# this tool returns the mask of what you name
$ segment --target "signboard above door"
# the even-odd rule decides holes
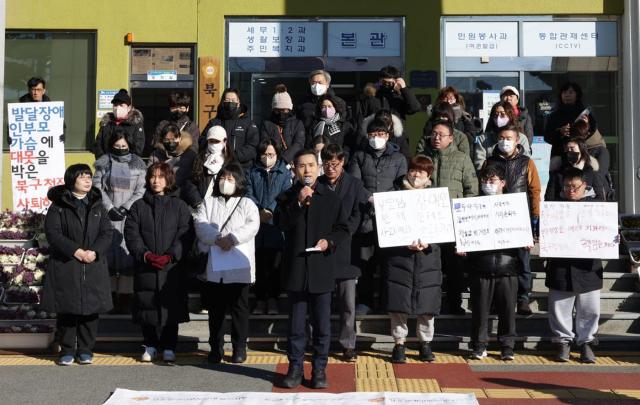
[[[401,41],[402,27],[399,21],[373,23],[369,21],[363,22],[328,22],[328,56],[355,57],[394,56],[401,56]]]
[[[576,22],[557,21],[553,22],[523,22],[522,26],[523,44],[523,56],[549,56],[553,57],[560,56],[584,57],[617,56],[617,23],[612,21],[584,21]]]
[[[315,22],[295,21],[290,20],[275,22],[263,21],[241,22],[229,22],[228,31],[228,57],[298,57],[321,56],[323,52],[323,24]]]

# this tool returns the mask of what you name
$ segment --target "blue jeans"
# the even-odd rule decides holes
[[[288,295],[290,303],[288,340],[288,348],[287,353],[289,362],[291,367],[302,369],[307,340],[306,319],[308,305],[311,311],[310,320],[312,324],[313,334],[313,342],[314,352],[312,362],[313,370],[325,370],[328,360],[328,356],[331,340],[330,324],[331,306],[331,292],[319,294],[313,294],[306,292],[293,292],[289,291]]]

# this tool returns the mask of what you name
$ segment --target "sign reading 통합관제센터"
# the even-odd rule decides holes
[[[543,201],[541,205],[540,226],[540,257],[574,258],[619,259],[618,223],[618,204],[610,202],[553,202]]]
[[[33,103],[9,103],[7,108],[8,114],[8,128],[11,141],[9,155],[12,181],[13,209],[17,211],[30,210],[41,212],[49,208],[50,202],[46,196],[50,187],[64,183],[65,162],[64,149],[64,143],[60,138],[64,131],[64,102],[35,102]]]
[[[456,249],[461,252],[467,252],[493,250],[533,246],[533,241],[527,197],[526,193],[514,193],[497,195],[457,199],[452,199],[454,224],[456,240]]]
[[[617,23],[613,21],[532,21],[523,22],[522,28],[523,44],[522,56],[529,57],[602,57],[617,56],[618,52],[617,40],[618,32]]]
[[[408,246],[415,242],[434,243],[453,242],[455,239],[448,188],[429,188],[421,190],[392,191],[390,192],[374,193],[374,201],[378,243],[381,248],[399,246]]]

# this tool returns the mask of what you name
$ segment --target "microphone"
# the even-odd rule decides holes
[[[312,183],[312,178],[310,177],[304,177],[303,181],[305,186],[311,187]],[[304,205],[309,206],[311,201],[311,196],[307,196],[304,201]]]

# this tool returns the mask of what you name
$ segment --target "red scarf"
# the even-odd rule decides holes
[[[513,107],[516,117],[519,117],[520,113],[519,107],[517,105]]]

